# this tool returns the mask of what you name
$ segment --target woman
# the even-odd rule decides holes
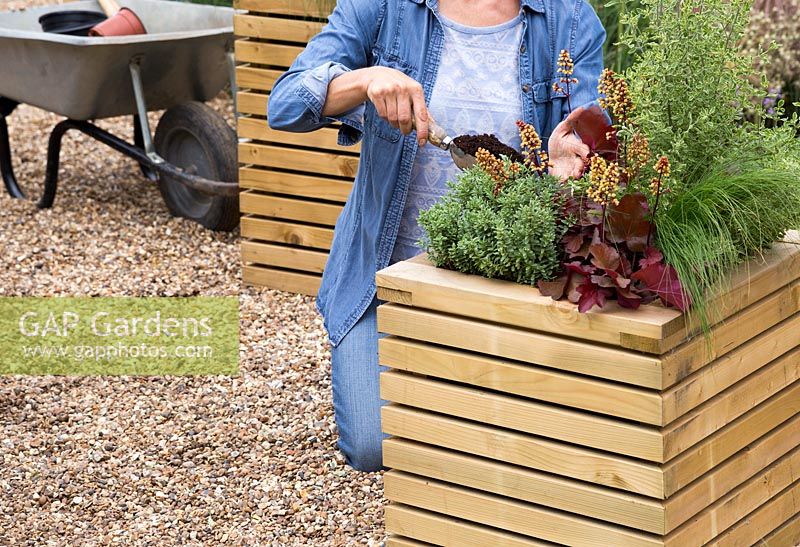
[[[595,101],[605,33],[592,8],[583,0],[339,0],[328,24],[273,87],[269,107],[270,127],[295,132],[309,132],[340,121],[339,144],[352,146],[363,137],[361,160],[352,193],[337,223],[332,247],[317,302],[332,344],[333,401],[341,449],[351,467],[369,472],[381,468],[381,445],[378,346],[375,273],[392,262],[415,256],[420,232],[416,219],[418,212],[434,203],[446,190],[445,183],[458,175],[448,153],[425,144],[431,116],[453,136],[469,133],[492,133],[518,149],[515,120],[521,119],[534,125],[548,145],[556,176],[579,175],[589,151],[563,122],[568,109],[564,94],[553,91],[559,52],[565,48],[571,53],[579,82],[569,99],[573,107]]]

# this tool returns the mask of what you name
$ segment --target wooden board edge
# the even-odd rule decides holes
[[[380,389],[382,399],[414,408],[434,412],[491,426],[503,428],[620,455],[642,459],[655,463],[663,463],[666,437],[656,427],[636,424],[608,417],[531,400],[489,392],[469,386],[453,384],[396,370],[380,372]]]
[[[657,536],[611,524],[519,501],[401,472],[390,470],[384,476],[385,497],[391,501],[446,514],[453,517],[498,528],[521,535],[568,545],[576,545],[592,542],[602,545],[632,545],[656,547],[662,545]]]
[[[785,522],[795,516],[800,508],[800,478],[791,485],[777,494],[767,502],[734,525],[707,545],[711,547],[726,547],[730,545],[758,545],[758,542],[772,531],[775,522]]]
[[[798,513],[782,524],[756,543],[754,547],[796,547],[800,546],[800,507]]]
[[[386,527],[389,532],[426,540],[432,545],[452,545],[457,542],[458,547],[556,547],[552,544],[540,541],[497,529],[484,526],[438,513],[426,511],[416,507],[395,503],[391,503],[385,506]]]
[[[586,481],[595,484],[660,500],[666,498],[663,470],[660,466],[634,459],[545,439],[440,415],[429,413],[401,405],[387,404],[382,407],[381,412],[383,431],[390,435],[515,465],[572,479]]]
[[[396,437],[392,437],[383,441],[384,464],[389,468],[518,500],[626,526],[647,532],[660,534],[665,532],[665,511],[663,502],[618,490],[485,458]]]
[[[242,277],[245,284],[264,287],[285,292],[301,294],[309,296],[317,296],[321,282],[321,276],[280,270],[252,265],[245,265],[242,269]]]

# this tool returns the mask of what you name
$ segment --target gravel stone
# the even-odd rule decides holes
[[[0,197],[0,277],[0,296],[39,295],[123,295],[136,296],[239,295],[241,374],[237,377],[0,377],[0,545],[30,546],[137,545],[287,545],[379,545],[383,540],[382,473],[362,474],[349,469],[337,449],[330,393],[330,353],[324,330],[311,298],[241,285],[238,234],[215,233],[188,221],[170,217],[155,185],[143,179],[136,164],[85,136],[70,133],[64,140],[58,197],[52,210],[36,210],[35,201],[41,195],[48,134],[60,118],[29,106],[20,106],[9,119],[17,178],[32,201]],[[131,119],[100,120],[99,126],[130,139]],[[5,0],[1,9],[20,9],[34,5],[64,3],[53,0]],[[232,120],[230,100],[224,95],[209,104]],[[159,114],[150,115],[154,128]]]

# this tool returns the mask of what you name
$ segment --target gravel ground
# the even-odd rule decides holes
[[[0,197],[1,295],[240,295],[241,329],[241,376],[234,378],[114,378],[0,377],[0,545],[378,545],[382,539],[382,475],[350,471],[335,448],[336,434],[330,399],[330,359],[326,338],[311,298],[241,286],[237,234],[218,234],[168,215],[156,187],[141,177],[134,163],[81,135],[70,135],[64,142],[59,194],[53,209],[39,212],[32,202]],[[47,136],[57,117],[23,105],[9,119],[18,180],[31,198],[39,198],[44,173]],[[99,124],[121,135],[130,135],[129,119],[114,119]],[[2,9],[54,2],[34,0],[4,0]],[[229,102],[222,96],[211,105],[231,118]]]

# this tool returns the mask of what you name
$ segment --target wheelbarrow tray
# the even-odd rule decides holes
[[[233,9],[159,0],[123,0],[119,4],[134,10],[149,33],[145,35],[101,38],[77,37],[42,32],[38,19],[42,14],[65,10],[103,11],[95,0],[88,0],[0,14],[0,97],[32,105],[74,120],[87,120],[135,114],[137,109],[128,64],[137,57],[140,61],[145,100],[148,110],[160,110],[191,101],[207,101],[215,97],[231,79],[227,54],[233,49]]]

